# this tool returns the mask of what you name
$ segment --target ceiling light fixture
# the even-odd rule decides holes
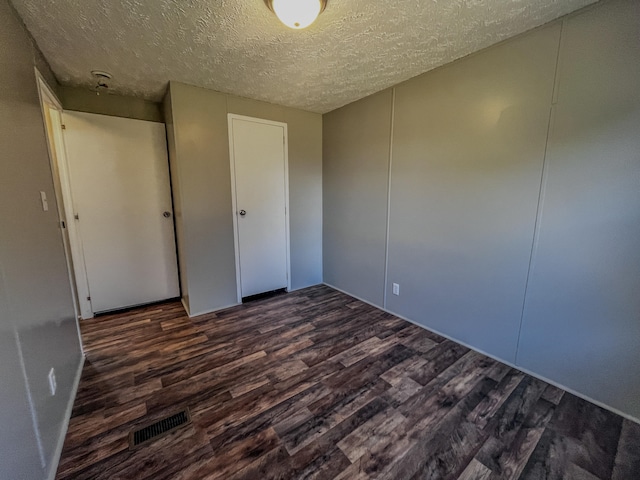
[[[264,0],[267,5],[277,16],[283,24],[293,29],[302,29],[307,27],[313,23],[319,15],[326,8],[327,0]]]

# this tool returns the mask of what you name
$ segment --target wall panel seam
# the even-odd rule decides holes
[[[390,230],[390,219],[391,197],[391,181],[393,157],[393,143],[395,120],[395,112],[396,90],[395,86],[392,90],[391,102],[390,123],[389,145],[388,164],[387,206],[386,217],[385,250],[385,260],[383,286],[383,307],[387,308],[388,274],[389,252]]]
[[[549,142],[552,130],[554,112],[558,86],[558,73],[560,62],[561,48],[563,36],[564,20],[560,24],[560,33],[558,39],[558,43],[552,91],[545,142],[540,183],[538,197],[530,255],[527,271],[520,320],[519,325],[514,362],[515,366],[519,364],[518,359],[521,337],[527,300],[528,289],[537,246],[539,239],[539,233],[543,209],[546,182],[548,174],[547,160],[547,156],[549,148]]]

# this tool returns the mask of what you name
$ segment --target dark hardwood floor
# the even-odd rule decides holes
[[[640,478],[640,426],[556,388],[327,287],[319,286],[190,319],[176,301],[81,322],[87,357],[57,476],[61,479],[351,479],[600,479],[627,480]],[[128,433],[183,407],[190,407],[193,423],[137,449],[128,449]]]

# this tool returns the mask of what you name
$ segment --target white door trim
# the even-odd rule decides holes
[[[68,164],[62,129],[62,117],[63,109],[61,104],[36,67],[35,71],[40,99],[45,131],[48,138],[48,145],[52,174],[53,176],[57,170],[61,188],[60,194],[63,201],[63,206],[58,206],[59,211],[65,211],[65,221],[69,238],[69,246],[73,268],[67,262],[70,278],[71,289],[80,308],[79,314],[84,320],[94,316],[89,296],[90,297],[80,233],[74,218],[74,207],[70,184]],[[51,116],[51,126],[53,131],[49,131],[45,117],[47,107],[57,113]],[[51,143],[57,148],[55,152],[50,151]],[[71,277],[75,277],[75,287]]]
[[[231,181],[232,213],[233,223],[237,294],[238,303],[242,303],[242,297],[239,248],[239,243],[237,211],[236,184],[233,126],[234,119],[269,125],[278,126],[283,128],[284,136],[284,159],[285,167],[284,172],[285,194],[285,222],[286,256],[287,291],[291,291],[290,252],[289,195],[288,143],[288,127],[286,123],[228,113],[228,124],[229,150]]]

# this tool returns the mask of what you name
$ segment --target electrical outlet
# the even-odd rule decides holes
[[[48,377],[51,397],[55,395],[57,386],[56,381],[55,372],[54,368],[51,368]]]
[[[400,287],[398,283],[393,283],[392,286],[392,292],[393,294],[398,296],[399,294]]]

